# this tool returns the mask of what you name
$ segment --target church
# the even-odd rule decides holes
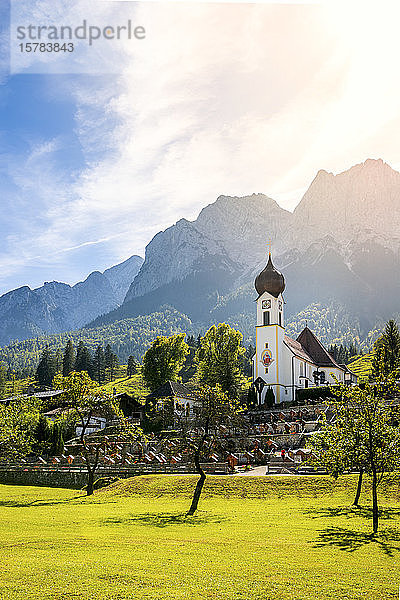
[[[350,383],[355,380],[352,372],[344,365],[339,365],[324,347],[310,329],[306,326],[296,340],[291,338],[285,334],[284,308],[283,294],[285,287],[284,277],[273,265],[270,251],[267,265],[255,279],[255,287],[257,292],[256,351],[253,360],[253,382],[258,394],[258,403],[263,405],[268,388],[273,390],[276,403],[295,400],[297,389],[340,383]]]

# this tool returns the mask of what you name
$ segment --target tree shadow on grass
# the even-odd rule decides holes
[[[400,531],[392,528],[387,528],[381,531],[376,534],[350,530],[339,527],[331,527],[320,531],[318,539],[314,542],[313,547],[318,548],[330,546],[336,547],[347,552],[353,552],[358,549],[369,544],[374,544],[378,547],[388,556],[393,556],[395,552],[400,551]]]
[[[85,495],[73,496],[75,497],[64,499],[41,499],[30,501],[6,500],[0,500],[0,507],[19,508],[34,507],[49,506],[53,506],[67,504],[81,504],[81,500],[88,498],[85,493]],[[98,501],[95,503],[104,503]]]
[[[136,524],[161,528],[177,525],[185,525],[194,526],[203,525],[209,523],[219,523],[228,520],[224,517],[200,514],[189,516],[185,513],[148,513],[123,517],[113,517],[101,520],[101,525],[122,524]]]
[[[312,518],[341,517],[351,518],[356,517],[360,517],[364,519],[371,520],[372,518],[372,507],[363,507],[346,506],[342,507],[332,507],[312,509],[305,510],[304,513],[308,515]],[[392,520],[399,516],[400,516],[400,508],[388,507],[379,509],[379,518],[383,520]]]

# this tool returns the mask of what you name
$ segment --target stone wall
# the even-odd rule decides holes
[[[87,474],[85,470],[49,469],[44,468],[28,469],[9,468],[0,470],[0,484],[54,487],[58,487],[76,489],[81,489],[87,484]],[[113,469],[99,470],[95,476],[95,480],[105,477],[110,477],[125,478],[148,474],[165,474],[169,473],[178,474],[196,473],[194,467],[188,464],[180,467],[168,465],[137,465],[128,469]],[[212,473],[223,474],[229,471],[227,463],[209,463],[202,464],[202,468],[208,473]]]

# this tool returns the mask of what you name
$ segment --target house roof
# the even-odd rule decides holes
[[[171,381],[168,381],[146,397],[152,399],[159,398],[176,397],[193,400],[194,396],[192,391],[188,387],[181,383]]]
[[[311,358],[316,365],[320,367],[331,367],[343,370],[343,368],[336,362],[309,328],[306,326],[298,337],[296,341],[300,343],[303,349]]]

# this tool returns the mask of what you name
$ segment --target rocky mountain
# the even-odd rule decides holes
[[[0,344],[3,345],[14,339],[25,339],[45,334],[58,333],[79,328],[96,317],[115,308],[122,302],[130,283],[134,279],[144,260],[137,256],[133,256],[126,261],[101,273],[97,271],[90,274],[85,280],[73,286],[55,281],[45,283],[42,287],[32,290],[27,286],[9,292],[0,297]]]
[[[293,213],[284,210],[272,199],[262,194],[239,197],[220,196],[215,202],[205,207],[194,222],[183,219],[155,236],[146,248],[145,261],[136,256],[104,272],[91,274],[87,280],[72,287],[54,282],[34,291],[25,287],[0,297],[0,343],[16,337],[22,339],[42,333],[67,331],[85,325],[100,326],[124,319],[153,314],[165,304],[187,316],[199,330],[216,321],[226,320],[241,327],[248,338],[253,327],[254,276],[265,266],[268,240],[272,242],[274,262],[284,273],[286,280],[286,318],[295,324],[298,315],[311,306],[340,306],[341,323],[354,322],[360,337],[366,338],[376,325],[399,313],[400,279],[400,174],[382,161],[370,159],[337,175],[320,170]],[[330,315],[330,333],[336,320]]]
[[[284,210],[273,200],[262,194],[255,194],[241,198],[222,196],[203,210],[193,223],[183,219],[168,229],[156,235],[146,248],[145,262],[132,284],[121,307],[96,320],[96,324],[152,312],[166,302],[196,321],[233,320],[242,315],[252,315],[253,286],[254,276],[264,266],[268,239],[272,241],[275,265],[283,270],[286,278],[287,315],[291,317],[311,304],[339,302],[350,318],[357,318],[362,331],[366,334],[380,320],[388,318],[399,311],[400,273],[400,175],[382,160],[369,160],[337,175],[323,171],[318,173],[293,213]]]
[[[381,160],[368,159],[363,163],[357,165],[337,175],[320,170],[293,213],[292,223],[285,236],[284,245],[288,248],[296,247],[301,250],[306,250],[309,244],[330,235],[341,249],[341,254],[346,255],[346,245],[356,240],[362,242],[374,239],[382,246],[398,251],[400,244],[400,174]]]

